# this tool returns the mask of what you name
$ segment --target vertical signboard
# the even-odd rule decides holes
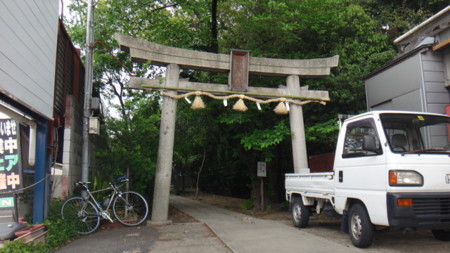
[[[230,80],[229,84],[231,88],[231,90],[236,91],[240,91],[244,92],[248,90],[249,68],[249,52],[241,50],[233,50],[230,52],[231,58]]]
[[[22,181],[20,161],[19,138],[19,127],[16,121],[12,119],[0,119],[0,193],[5,192],[17,190],[22,188]]]
[[[267,177],[266,163],[264,162],[257,162],[257,176],[260,177]]]
[[[267,177],[267,167],[266,162],[257,162],[257,175],[260,179],[260,187],[261,205],[261,210],[264,211],[264,197],[265,199],[264,192],[264,177]]]

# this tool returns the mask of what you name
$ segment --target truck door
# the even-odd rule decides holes
[[[363,202],[366,207],[373,222],[372,214],[378,210],[381,213],[386,213],[385,159],[383,148],[380,141],[380,138],[374,118],[370,118],[357,119],[347,123],[342,130],[345,131],[345,135],[340,134],[335,160],[335,172],[337,176],[335,177],[336,197],[336,208],[338,212],[340,208],[345,209],[348,199],[357,199]]]

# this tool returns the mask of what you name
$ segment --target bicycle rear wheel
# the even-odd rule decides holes
[[[62,218],[75,223],[76,229],[78,233],[83,234],[87,234],[91,233],[97,229],[100,223],[100,216],[97,209],[93,203],[80,197],[73,197],[66,200],[63,204],[61,208],[61,214]]]
[[[119,195],[114,199],[113,206],[113,212],[118,221],[123,224],[129,226],[136,226],[144,222],[147,217],[149,210],[147,202],[143,196],[136,192],[132,191],[126,191]]]

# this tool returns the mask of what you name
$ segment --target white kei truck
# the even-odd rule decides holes
[[[371,245],[377,228],[385,228],[406,230],[429,229],[437,240],[450,241],[450,119],[447,115],[418,112],[394,111],[372,111],[349,118],[343,122],[338,138],[333,167],[329,172],[308,173],[308,169],[302,169],[300,173],[286,174],[285,181],[286,197],[290,204],[290,211],[294,225],[301,228],[307,226],[311,215],[315,213],[341,217],[341,229],[349,234],[352,242],[356,247],[365,248]]]

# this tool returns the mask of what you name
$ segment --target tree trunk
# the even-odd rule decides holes
[[[218,35],[217,8],[217,1],[219,0],[212,0],[211,5],[211,39],[209,47],[210,49],[209,51],[214,53],[218,53]]]
[[[206,149],[204,149],[203,159],[197,176],[196,189],[196,191],[194,199],[198,199],[199,187],[199,182],[200,176],[202,171],[206,156]]]

